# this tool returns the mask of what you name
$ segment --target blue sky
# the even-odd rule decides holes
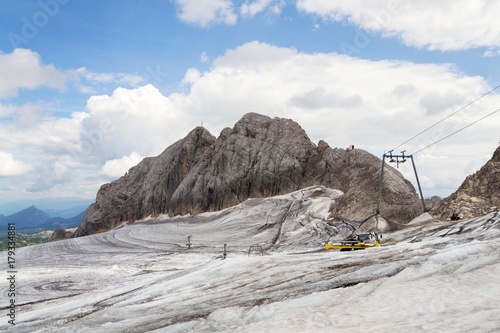
[[[156,155],[202,122],[216,136],[223,127],[232,126],[246,111],[293,119],[300,123],[314,141],[325,140],[333,147],[346,147],[352,143],[379,156],[500,84],[500,26],[494,13],[500,12],[500,3],[491,0],[402,2],[398,1],[274,0],[170,0],[115,1],[49,0],[29,1],[3,0],[0,4],[0,158],[0,205],[21,200],[36,202],[51,199],[76,198],[93,199],[100,185],[115,179],[144,157]],[[499,144],[500,112],[415,156],[426,195],[448,195],[456,189],[467,175],[479,169]],[[412,152],[500,108],[496,90],[402,148]],[[411,171],[404,165],[400,170],[413,181]]]

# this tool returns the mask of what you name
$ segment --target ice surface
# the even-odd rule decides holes
[[[400,331],[491,332],[500,330],[500,215],[496,212],[481,218],[456,222],[436,222],[411,226],[384,235],[382,247],[352,252],[333,252],[320,250],[328,239],[344,236],[352,231],[348,223],[327,218],[329,206],[341,193],[320,187],[312,187],[291,194],[265,199],[251,199],[239,205],[219,212],[183,217],[152,217],[100,234],[18,249],[16,256],[17,271],[16,324],[13,328],[7,322],[6,302],[0,313],[3,318],[0,329],[16,332],[316,332],[325,330],[339,332],[371,330]],[[3,300],[8,300],[7,279],[1,279],[0,291]],[[260,244],[265,253],[248,253],[249,246]],[[227,258],[222,261],[223,244],[227,244]],[[191,236],[191,249],[186,248],[187,236]]]

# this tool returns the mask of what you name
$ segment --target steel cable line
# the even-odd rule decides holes
[[[500,99],[484,107],[467,117],[461,120],[460,122],[453,124],[442,131],[441,135],[447,135],[446,133],[455,128],[459,127],[463,123],[487,109],[494,105],[499,103]],[[419,144],[413,144],[413,147],[409,148],[406,149],[410,151],[414,149],[418,149],[419,146],[425,145],[431,142],[437,138],[430,138]]]
[[[500,109],[498,109],[477,120],[461,128],[430,144],[424,147],[413,153],[411,154],[413,155],[433,145],[438,143],[451,136],[469,127],[486,118],[494,114],[495,113],[500,111]]]
[[[456,111],[429,127],[425,129],[399,145],[392,149],[393,150],[397,149],[398,148],[412,140],[424,133],[433,128],[444,121],[466,108],[479,100],[488,95],[497,89],[500,88],[500,84],[494,88],[475,99]]]

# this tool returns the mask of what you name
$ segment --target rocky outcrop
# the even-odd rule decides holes
[[[436,207],[431,210],[431,214],[441,219],[448,219],[452,214],[456,214],[461,218],[470,218],[482,216],[499,209],[500,205],[500,145],[494,153],[492,158],[477,172],[467,177],[458,190],[448,197],[442,200]]]
[[[338,214],[345,219],[357,221],[362,221],[375,213],[378,196],[378,189],[381,166],[381,160],[368,152],[358,149],[351,150],[334,149],[327,148],[325,159],[329,165],[328,174],[334,181],[327,181],[328,186],[343,190],[345,194],[336,201],[332,209],[334,214]],[[395,169],[386,164],[385,168],[380,209],[382,215],[388,220],[404,224],[410,221],[416,216],[423,212],[423,208],[411,183],[407,180]]]
[[[431,196],[433,197],[424,199],[426,208],[429,210],[431,210],[439,204],[442,199],[438,196]]]
[[[102,186],[96,195],[96,202],[89,206],[85,213],[81,224],[75,233],[76,237],[106,231],[116,226],[122,221],[133,221],[149,215],[171,212],[172,208],[171,200],[178,187],[184,180],[194,165],[201,160],[205,152],[214,146],[215,138],[204,127],[197,127],[188,134],[185,138],[178,141],[169,147],[159,156],[146,158],[117,180]]]
[[[72,232],[70,231],[68,231],[62,228],[56,228],[52,234],[49,240],[50,241],[55,241],[67,239],[71,238],[72,234]]]
[[[202,212],[219,210],[242,202],[251,197],[264,197],[287,193],[313,185],[322,185],[342,191],[346,194],[336,201],[332,209],[332,215],[361,222],[375,212],[381,160],[362,149],[331,149],[324,140],[315,145],[300,126],[290,119],[272,118],[250,112],[231,128],[225,128],[217,139],[202,127],[196,128],[185,137],[168,148],[158,157],[147,158],[118,180],[102,186],[97,195],[96,202],[89,207],[75,236],[80,236],[108,230],[125,221],[131,221],[162,213],[173,215],[196,214]],[[383,188],[382,214],[387,218],[406,223],[421,212],[420,204],[413,186],[391,167],[392,172],[387,172]]]

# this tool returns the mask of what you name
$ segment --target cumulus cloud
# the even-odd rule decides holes
[[[200,71],[198,69],[194,68],[189,68],[191,69],[188,69],[184,76],[183,83],[193,84],[197,82],[195,81],[198,81],[201,75]]]
[[[458,2],[451,0],[446,0],[437,2],[429,0],[413,1],[362,0],[358,1],[328,0],[297,0],[293,1],[275,0],[247,0],[243,1],[225,0],[174,0],[178,7],[178,17],[184,22],[206,27],[216,24],[236,24],[239,17],[250,18],[260,13],[266,12],[279,15],[285,6],[294,4],[299,11],[322,17],[327,21],[331,20],[355,25],[369,33],[379,33],[385,37],[395,37],[402,41],[405,45],[433,50],[449,51],[485,47],[491,48],[483,53],[485,57],[497,56],[500,45],[500,27],[497,23],[497,14],[500,10],[500,2],[493,0],[467,0]]]
[[[35,126],[41,121],[41,115],[43,107],[43,103],[40,102],[35,104],[29,103],[20,106],[10,105],[4,105],[0,104],[0,120],[8,121],[12,124],[17,128],[21,130],[27,128]]]
[[[255,41],[230,50],[215,60],[210,71],[201,74],[191,68],[188,82],[192,82],[190,94],[185,98],[191,112],[201,114],[217,123],[215,118],[236,120],[246,112],[259,112],[271,115],[289,117],[309,126],[308,130],[320,138],[330,137],[347,145],[348,136],[352,140],[363,133],[393,129],[394,133],[387,134],[395,137],[405,135],[408,130],[393,121],[398,117],[401,122],[419,123],[423,126],[451,112],[464,100],[472,100],[489,87],[481,77],[469,77],[461,74],[451,65],[420,64],[400,61],[371,61],[333,53],[328,54],[322,53],[311,54],[303,53],[291,48],[283,48]],[[367,139],[359,137],[360,142],[387,141],[387,136],[380,133],[376,137]],[[337,127],[340,119],[344,125],[341,129]],[[376,119],[380,126],[372,122],[367,119]]]
[[[232,2],[229,0],[175,0],[179,9],[178,17],[184,22],[198,25],[205,27],[211,24],[222,23],[231,25],[236,23],[237,19]]]
[[[442,93],[434,92],[430,92],[421,97],[420,101],[420,105],[426,110],[427,114],[441,113],[444,110],[451,108],[459,108],[460,106],[465,104],[464,97],[456,92],[446,92]]]
[[[348,109],[357,107],[362,105],[363,101],[362,97],[360,95],[344,96],[340,96],[333,92],[327,93],[324,88],[318,87],[306,92],[300,94],[291,98],[291,104],[300,108],[308,109],[335,108],[344,108]]]
[[[103,180],[79,181],[97,175],[118,177],[143,156],[157,155],[202,122],[216,136],[224,127],[231,126],[247,112],[253,112],[293,119],[303,126],[313,140],[325,140],[333,147],[346,147],[351,144],[379,155],[399,144],[404,140],[455,111],[457,107],[491,89],[483,78],[466,76],[451,65],[422,64],[400,61],[371,61],[334,53],[304,53],[292,48],[285,48],[254,41],[229,50],[215,59],[210,69],[204,72],[194,68],[187,70],[183,83],[189,89],[185,94],[176,93],[165,96],[152,84],[132,89],[118,88],[108,95],[96,95],[89,98],[85,111],[73,113],[69,119],[43,117],[35,124],[23,127],[16,121],[0,123],[0,140],[4,151],[12,152],[19,151],[36,156],[45,167],[35,168],[37,175],[28,188],[33,191],[64,188],[70,193],[96,190]],[[419,172],[427,177],[428,195],[440,194],[441,176],[456,187],[466,176],[466,167],[477,153],[486,154],[498,143],[496,121],[485,121],[467,129],[467,135],[454,137],[451,143],[441,144],[424,151],[431,156],[447,155],[453,162],[453,173],[449,169],[451,161],[438,167],[438,161],[422,160],[427,166],[419,166]],[[491,111],[488,106],[498,100],[498,95],[488,95],[475,107],[468,108],[402,148],[410,153],[445,135],[450,126],[481,116]],[[0,107],[0,115],[17,119],[15,106]],[[411,180],[413,171],[401,167]],[[76,181],[85,189],[70,184]]]
[[[34,170],[34,168],[29,164],[25,162],[15,159],[11,153],[0,151],[0,177],[9,177],[20,176],[25,174]]]
[[[181,113],[182,97],[175,94],[169,97],[163,96],[158,89],[151,85],[147,85],[136,89],[117,88],[111,96],[105,95],[93,96],[88,100],[86,117],[82,120],[80,138],[81,154],[86,160],[102,162],[123,157],[135,151],[144,156],[148,156],[160,153],[170,143],[176,138],[180,138],[178,134],[189,129],[189,123],[193,124],[189,113]]]
[[[479,47],[500,47],[500,27],[497,14],[500,10],[500,2],[493,0],[473,0],[459,1],[447,0],[438,2],[429,0],[417,1],[400,1],[370,0],[353,1],[331,0],[297,0],[297,8],[305,12],[314,14],[337,21],[346,21],[368,31],[378,32],[387,37],[399,37],[406,45],[433,50],[461,50]]]
[[[314,140],[325,139],[333,146],[342,147],[354,144],[376,154],[381,154],[455,111],[462,106],[490,89],[483,78],[467,76],[457,71],[454,66],[446,64],[423,64],[401,61],[373,61],[332,53],[306,54],[290,48],[283,48],[259,42],[251,42],[230,50],[216,59],[211,70],[204,73],[191,69],[188,76],[191,87],[190,95],[185,96],[184,105],[190,113],[202,115],[209,129],[216,133],[225,126],[231,125],[247,112],[258,112],[273,116],[291,118],[300,123]],[[428,154],[441,153],[450,148],[461,153],[455,156],[455,172],[451,172],[442,165],[440,170],[421,167],[423,173],[432,178],[427,184],[442,184],[431,175],[445,175],[450,184],[457,186],[466,176],[465,165],[477,149],[488,152],[498,141],[491,121],[472,126],[464,139],[452,140],[456,145],[441,144],[425,150]],[[496,94],[485,98],[473,107],[468,108],[401,148],[413,152],[446,135],[464,120],[471,121],[493,109],[487,107],[499,99]],[[433,186],[431,194],[440,194],[443,190]],[[413,170],[403,170],[411,180]],[[473,143],[467,142],[470,137],[480,138]],[[476,118],[468,118],[477,112]]]
[[[233,49],[227,50],[225,54],[215,59],[214,64],[215,68],[224,68],[228,67],[237,68],[241,67],[247,68],[254,67],[256,69],[267,64],[278,64],[282,61],[285,61],[297,53],[297,49],[291,48],[278,47],[257,41],[252,42],[246,43]]]
[[[43,114],[44,104],[27,104],[19,106],[13,106],[9,105],[5,106],[0,105],[0,142],[2,142],[2,147],[11,151],[22,151],[36,154],[40,154],[45,157],[55,155],[72,155],[78,151],[81,122],[86,113],[74,112],[71,118],[54,118]],[[1,117],[3,112],[4,117]]]
[[[137,152],[133,152],[127,156],[123,156],[122,158],[106,161],[101,170],[103,174],[107,176],[116,178],[121,176],[125,174],[130,168],[138,164],[143,158]]]
[[[72,162],[68,162],[61,159],[57,159],[50,161],[46,161],[38,166],[34,179],[33,183],[27,187],[27,192],[39,192],[49,190],[58,185],[68,184],[72,182],[73,178],[71,170],[71,166]]]
[[[30,90],[42,87],[48,87],[61,90],[65,89],[68,79],[68,75],[58,70],[52,65],[43,65],[39,55],[35,52],[30,50],[17,48],[9,54],[0,54],[0,98],[7,98],[17,96],[20,89],[28,89]]]
[[[0,117],[8,117],[16,113],[17,109],[17,107],[9,105],[4,105],[0,104]]]
[[[98,73],[92,72],[84,67],[62,71],[57,69],[51,64],[47,65],[43,64],[40,56],[37,52],[27,49],[18,48],[7,54],[0,54],[0,99],[16,97],[22,89],[32,90],[44,87],[48,87],[62,91],[66,89],[69,83],[73,84],[79,92],[86,94],[98,92],[99,88],[106,87],[110,85],[118,86],[137,87],[144,83],[144,78],[138,75],[123,73]]]

